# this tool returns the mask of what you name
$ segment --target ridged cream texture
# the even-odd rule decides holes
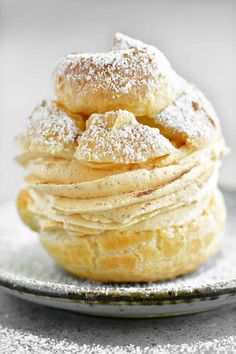
[[[26,185],[19,198],[19,208],[23,219],[29,226],[43,234],[51,235],[61,233],[77,237],[96,236],[122,232],[143,234],[157,230],[168,230],[169,237],[172,229],[196,222],[210,207],[213,196],[216,192],[220,156],[224,154],[226,149],[221,133],[219,122],[213,109],[201,92],[181,79],[172,81],[174,73],[164,56],[154,48],[119,34],[115,40],[114,49],[107,57],[96,55],[79,55],[64,59],[54,71],[54,82],[56,86],[60,82],[58,101],[43,101],[32,114],[25,129],[19,137],[19,142],[23,150],[17,159],[30,173],[25,179]],[[75,82],[79,85],[95,66],[99,72],[94,71],[94,77],[89,77],[83,93],[75,99],[77,94]],[[118,87],[115,95],[115,82],[126,83],[133,70],[136,70],[130,86]],[[123,55],[127,60],[122,71],[116,61]],[[138,85],[144,83],[144,97],[140,94]],[[154,68],[147,68],[150,54]],[[158,101],[158,90],[163,90],[160,105]],[[135,50],[136,62],[132,64],[132,50]],[[75,100],[73,107],[67,101],[68,97]],[[163,76],[165,81],[164,85],[168,90],[163,89]],[[108,84],[103,80],[107,75]],[[137,82],[142,74],[141,83]],[[150,74],[151,78],[143,74]],[[143,99],[149,97],[144,103]],[[182,273],[177,271],[172,274]]]
[[[223,145],[218,141],[198,150],[191,147],[182,146],[173,154],[142,165],[126,165],[114,166],[114,164],[85,163],[74,159],[65,159],[61,157],[45,156],[38,154],[21,156],[22,163],[33,173],[26,180],[30,202],[27,207],[38,219],[40,226],[40,230],[51,229],[63,229],[69,231],[76,232],[81,235],[96,234],[109,230],[131,230],[138,231],[158,229],[186,223],[197,217],[207,205],[213,191],[216,187],[219,164],[218,157],[222,153]]]

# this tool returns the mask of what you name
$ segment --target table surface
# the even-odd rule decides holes
[[[236,304],[212,311],[194,315],[162,319],[144,319],[140,320],[100,318],[86,316],[33,304],[13,297],[0,290],[0,353],[14,354],[33,353],[140,353],[220,353],[236,353]]]

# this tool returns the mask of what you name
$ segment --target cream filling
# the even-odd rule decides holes
[[[149,170],[139,169],[105,177],[88,182],[82,182],[75,185],[56,185],[57,191],[64,187],[72,187],[72,191],[84,184],[90,184],[90,195],[84,198],[85,188],[80,194],[80,198],[67,196],[63,197],[53,194],[51,189],[45,191],[44,186],[50,187],[50,183],[40,183],[35,187],[34,183],[29,190],[30,196],[29,209],[38,219],[42,231],[63,229],[80,235],[97,234],[107,231],[120,231],[127,230],[136,232],[170,227],[183,224],[196,218],[208,207],[210,199],[217,185],[217,174],[219,166],[218,158],[221,149],[217,146],[210,147],[188,154],[176,164],[159,167]],[[96,195],[96,190],[99,184],[105,186],[111,185],[108,193],[104,193],[105,189],[99,190],[97,194],[102,194],[101,198]],[[131,193],[128,186],[129,182],[135,191]],[[96,196],[91,197],[93,190]]]
[[[121,173],[114,172],[114,164],[109,168],[106,164],[106,168],[99,169],[97,163],[93,169],[93,179],[91,180],[90,168],[93,164],[92,163],[85,174],[82,173],[84,179],[80,182],[74,183],[60,183],[54,182],[54,174],[52,177],[48,171],[44,176],[32,175],[26,178],[26,183],[29,188],[49,194],[76,199],[90,199],[99,198],[102,203],[104,197],[119,198],[119,195],[124,200],[131,196],[140,195],[140,191],[145,191],[166,185],[178,179],[195,167],[203,165],[203,169],[207,169],[209,163],[218,159],[223,150],[224,145],[217,143],[200,150],[183,149],[179,151],[177,156],[169,156],[164,159],[158,160],[154,166],[150,163],[146,166],[135,166],[135,169],[122,171],[126,167],[121,165]],[[57,175],[63,177],[63,172],[58,164]],[[107,175],[100,178],[101,171]],[[68,166],[68,173],[73,173]],[[79,168],[76,175],[80,175],[80,170]],[[58,161],[54,159],[55,166]],[[82,164],[82,170],[86,167]],[[127,165],[126,170],[131,168]]]

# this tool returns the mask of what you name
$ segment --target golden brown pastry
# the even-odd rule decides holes
[[[95,112],[104,113],[111,110],[125,109],[139,116],[156,114],[173,101],[181,91],[185,81],[177,75],[172,69],[168,61],[162,53],[154,47],[140,44],[142,42],[133,40],[133,45],[127,44],[125,48],[120,40],[121,36],[115,38],[115,44],[113,50],[107,53],[89,54],[71,54],[60,60],[55,69],[53,76],[55,91],[58,101],[59,102],[73,112],[85,114],[91,114]]]
[[[44,101],[33,111],[25,131],[18,137],[23,152],[16,158],[30,173],[25,179],[26,186],[18,196],[18,209],[23,221],[31,228],[39,233],[41,242],[45,248],[63,268],[80,277],[107,282],[123,282],[152,281],[169,279],[195,270],[217,251],[222,237],[226,213],[223,199],[217,187],[217,180],[220,156],[226,151],[217,117],[212,107],[200,91],[178,76],[173,70],[164,55],[155,48],[121,34],[116,34],[112,52],[100,54],[72,54],[61,60],[54,71],[54,84],[57,97],[55,101]]]

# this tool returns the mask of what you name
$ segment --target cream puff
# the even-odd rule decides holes
[[[42,102],[33,112],[28,121],[26,128],[18,138],[23,152],[16,158],[30,173],[25,179],[25,187],[18,195],[18,209],[23,221],[39,235],[41,243],[58,264],[76,276],[103,282],[144,282],[170,279],[194,271],[218,250],[222,237],[226,215],[223,197],[217,187],[219,160],[226,150],[218,119],[211,105],[200,91],[176,74],[166,58],[158,49],[118,33],[115,37],[112,50],[108,53],[92,54],[71,54],[59,61],[52,76],[57,99]]]

